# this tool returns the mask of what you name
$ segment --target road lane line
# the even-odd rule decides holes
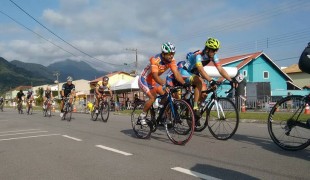
[[[25,134],[36,133],[47,132],[49,131],[36,131],[32,132],[24,132],[20,133],[8,134],[1,134],[0,136],[8,136],[12,135]]]
[[[186,174],[196,177],[201,178],[207,180],[220,180],[220,179],[210,176],[204,174],[189,170],[184,168],[179,167],[175,167],[170,169]]]
[[[60,134],[47,134],[45,135],[31,136],[20,137],[16,138],[1,139],[0,140],[1,141],[7,141],[11,140],[24,139],[29,138],[40,137],[49,136],[62,135]]]
[[[1,134],[5,133],[16,132],[28,131],[39,130],[41,129],[23,129],[25,130],[20,130],[10,131],[6,131],[0,132]]]
[[[133,155],[133,154],[122,151],[116,149],[101,145],[97,145],[95,146],[109,151],[110,151],[125,155],[126,156],[128,156]]]
[[[76,141],[83,141],[80,139],[76,138],[66,135],[61,135],[64,137],[75,140]]]

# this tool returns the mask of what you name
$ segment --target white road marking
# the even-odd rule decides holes
[[[20,133],[8,134],[1,134],[0,136],[8,136],[12,135],[25,134],[36,133],[47,132],[49,131],[36,131],[32,132],[24,132]]]
[[[41,130],[39,129],[23,129],[25,130],[20,130],[10,131],[6,131],[0,132],[1,134],[4,133],[17,132],[28,131]]]
[[[106,150],[107,150],[121,154],[126,155],[124,156],[128,156],[133,155],[133,154],[122,151],[116,149],[101,145],[97,145],[95,146]]]
[[[80,139],[76,138],[66,135],[61,135],[64,137],[78,141],[83,141]]]
[[[179,167],[175,167],[170,169],[181,172],[185,174],[186,174],[196,177],[201,178],[207,180],[220,180],[220,179],[210,176],[204,174],[189,170],[184,168]]]
[[[7,141],[11,140],[24,139],[29,138],[40,137],[49,136],[62,135],[60,134],[47,134],[45,135],[31,136],[22,137],[12,138],[4,139],[0,139],[0,141]]]

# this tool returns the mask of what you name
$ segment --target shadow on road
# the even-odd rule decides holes
[[[258,178],[245,174],[244,173],[232,170],[214,166],[203,164],[198,164],[191,168],[191,170],[199,173],[204,174],[208,176],[212,176],[213,178],[224,179],[242,179],[253,180],[257,180]],[[203,179],[205,178],[200,178]]]
[[[251,136],[245,135],[235,134],[232,139],[237,141],[250,144],[254,144],[259,146],[269,151],[279,154],[287,156],[294,157],[310,161],[310,152],[309,148],[304,149],[299,151],[287,151],[282,149],[275,144],[274,143],[270,138],[266,138]]]

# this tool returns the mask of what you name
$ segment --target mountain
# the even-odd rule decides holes
[[[52,83],[51,81],[37,74],[20,67],[13,64],[4,59],[5,58],[0,57],[0,94],[18,86],[23,85],[32,85],[34,86],[43,84]]]
[[[68,58],[68,60],[57,62],[49,65],[47,68],[52,71],[56,71],[60,73],[59,81],[62,82],[66,81],[66,78],[69,76],[73,77],[74,80],[77,79],[93,80],[94,79],[97,77],[107,74],[107,72],[101,71],[99,71],[95,69],[88,64],[82,61],[77,61],[69,60]]]
[[[32,74],[35,74],[40,77],[47,79],[51,81],[55,80],[55,77],[53,76],[53,72],[46,67],[40,64],[32,63],[26,63],[16,60],[14,60],[10,62],[10,63],[16,66],[24,69],[28,71],[32,72]]]

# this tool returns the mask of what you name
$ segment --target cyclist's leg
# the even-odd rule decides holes
[[[149,98],[149,100],[145,102],[143,109],[143,111],[140,115],[139,117],[141,124],[145,125],[146,123],[145,119],[146,117],[147,112],[151,107],[154,102],[155,102],[156,96],[156,89],[155,91],[151,84],[147,83],[143,77],[141,77],[138,82],[139,87]]]

